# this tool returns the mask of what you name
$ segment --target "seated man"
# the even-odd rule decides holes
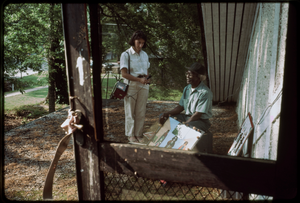
[[[209,88],[203,83],[206,77],[206,69],[202,64],[198,63],[194,63],[191,67],[187,67],[188,71],[186,72],[187,86],[183,89],[183,94],[180,100],[179,105],[172,110],[168,112],[160,114],[159,121],[162,125],[170,115],[176,117],[178,121],[182,122],[191,126],[194,126],[206,132],[210,128],[211,124],[209,120],[212,116],[212,100],[213,94]],[[185,114],[179,114],[184,110],[185,110]]]

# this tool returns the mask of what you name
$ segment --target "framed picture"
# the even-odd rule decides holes
[[[154,146],[166,148],[170,149],[191,150],[192,150],[198,141],[198,140],[204,133],[204,131],[200,130],[198,131],[194,129],[183,124],[171,117],[168,118],[168,119],[160,129],[149,143],[148,146]]]
[[[244,144],[253,130],[254,128],[254,126],[252,120],[251,115],[249,112],[243,123],[240,129],[236,138],[235,138],[233,143],[228,152],[228,155],[234,156],[238,156],[240,153],[242,149]]]

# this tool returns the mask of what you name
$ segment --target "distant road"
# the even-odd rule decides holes
[[[40,87],[34,88],[25,90],[24,94],[25,93],[30,92],[45,88],[48,88],[48,86],[42,86]],[[5,97],[9,97],[19,95],[22,93],[20,92],[13,92],[15,93],[10,93],[6,95],[5,96]]]

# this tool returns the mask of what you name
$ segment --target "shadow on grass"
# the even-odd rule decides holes
[[[44,88],[39,90],[26,93],[25,94],[24,96],[39,98],[45,98],[47,96],[48,92],[48,88]]]

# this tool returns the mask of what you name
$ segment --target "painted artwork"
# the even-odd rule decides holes
[[[149,140],[152,140],[154,138],[155,134],[155,132],[146,132],[142,134]]]
[[[249,112],[243,123],[240,129],[236,138],[235,138],[233,143],[228,152],[228,155],[234,156],[238,156],[240,153],[244,144],[248,138],[251,132],[253,131],[254,125],[253,125],[250,113]]]
[[[166,148],[170,149],[191,150],[193,149],[198,140],[204,133],[204,131],[197,131],[192,128],[187,126],[183,124],[171,117],[169,117],[169,118],[153,138],[148,145],[149,146],[154,146]]]
[[[148,144],[148,146],[159,146],[164,140],[167,136],[169,132],[171,127],[170,122],[168,122],[166,121],[164,125],[159,129],[153,137]]]

